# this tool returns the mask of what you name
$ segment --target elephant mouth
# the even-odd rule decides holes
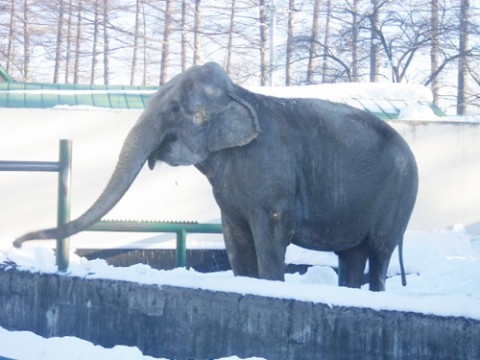
[[[158,148],[157,148],[153,151],[151,153],[148,157],[148,166],[150,170],[153,170],[157,161],[161,161],[171,149],[171,146],[173,142],[177,140],[177,136],[174,134],[168,134],[168,136],[167,134]]]

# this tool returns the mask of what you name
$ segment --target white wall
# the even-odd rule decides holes
[[[390,123],[409,143],[416,157],[419,170],[420,186],[417,201],[409,228],[415,230],[434,230],[462,224],[471,232],[480,234],[480,123],[392,121]]]
[[[105,185],[114,167],[119,150],[126,134],[141,113],[140,111],[84,110],[59,110],[0,109],[0,160],[26,160],[55,161],[58,157],[58,139],[63,138],[73,139],[73,152],[72,217],[78,216],[92,204]],[[393,121],[391,123],[409,142],[416,156],[420,173],[420,188],[417,203],[409,229],[430,231],[452,226],[459,223],[469,226],[470,230],[480,234],[480,124],[463,123],[415,122]],[[219,221],[220,213],[214,202],[208,182],[194,167],[173,168],[161,163],[153,172],[144,168],[128,193],[107,217],[113,219],[190,220],[204,222]],[[53,173],[24,173],[0,172],[0,238],[16,237],[27,231],[55,225],[57,175]],[[112,238],[111,234],[85,233],[74,238],[90,241]],[[150,235],[114,234],[115,239],[127,241],[137,241]]]

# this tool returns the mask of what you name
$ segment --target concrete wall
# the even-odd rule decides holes
[[[50,274],[35,274],[2,268],[0,272],[0,326],[14,330],[30,330],[44,337],[61,336],[76,336],[107,347],[120,344],[139,347],[145,355],[179,359],[208,359],[236,355],[243,357],[259,356],[270,360],[365,359],[480,359],[480,321],[462,318],[448,318],[411,313],[331,306],[291,300],[165,286],[141,285],[136,283],[105,280],[93,280]]]
[[[74,140],[74,156],[72,216],[77,216],[89,207],[100,193],[111,173],[125,135],[139,116],[141,111],[0,109],[0,160],[56,160],[59,138],[70,138]],[[480,124],[462,123],[419,122],[392,121],[388,122],[403,135],[411,146],[417,159],[420,173],[420,188],[417,203],[409,229],[431,231],[463,223],[473,232],[480,233],[480,128]],[[153,174],[147,169],[143,170],[128,193],[110,214],[109,218],[135,219],[219,221],[220,215],[212,196],[210,186],[204,177],[192,167],[171,168],[162,164]],[[15,237],[26,231],[55,224],[56,174],[42,174],[0,173],[0,237]],[[112,235],[95,233],[94,240],[106,239]],[[125,238],[130,241],[132,234],[117,234],[116,239]],[[85,233],[79,237],[93,237]]]

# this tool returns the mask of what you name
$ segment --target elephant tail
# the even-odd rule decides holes
[[[400,268],[401,272],[401,276],[402,286],[406,286],[407,284],[405,271],[403,259],[403,237],[398,246],[399,260]]]

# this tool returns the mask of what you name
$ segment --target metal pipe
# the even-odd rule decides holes
[[[58,228],[70,221],[70,212],[71,198],[70,194],[71,178],[72,143],[71,140],[60,139],[59,158],[58,191],[57,224]],[[56,262],[59,271],[64,272],[67,270],[69,262],[69,238],[65,238],[61,239],[57,239]]]
[[[0,161],[0,171],[16,171],[39,172],[59,172],[59,162],[52,162],[18,161]]]
[[[101,221],[86,229],[89,231],[102,231],[141,232],[161,232],[176,233],[176,267],[186,267],[186,237],[187,233],[216,233],[221,234],[223,231],[221,224],[184,222],[152,222],[130,221],[105,221]]]

